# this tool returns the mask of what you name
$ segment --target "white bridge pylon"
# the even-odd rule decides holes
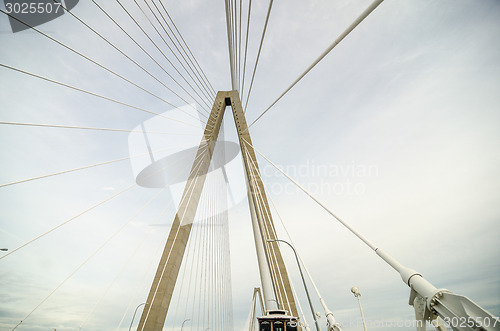
[[[252,220],[263,293],[266,309],[278,308],[287,310],[290,315],[298,316],[296,307],[287,271],[279,248],[276,242],[266,242],[277,238],[275,229],[256,158],[238,92],[234,91],[218,91],[208,120],[176,214],[149,293],[137,330],[142,331],[162,331],[167,314],[196,213],[206,176],[209,171],[210,164],[226,107],[231,106],[242,154],[246,179],[250,212]]]

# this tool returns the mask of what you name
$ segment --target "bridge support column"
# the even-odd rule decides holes
[[[237,129],[247,177],[251,215],[257,230],[256,234],[260,233],[260,239],[256,237],[256,246],[259,254],[264,253],[265,258],[260,258],[263,264],[260,275],[269,274],[271,285],[267,277],[263,277],[263,289],[266,285],[266,309],[275,299],[280,309],[286,309],[292,316],[298,316],[286,268],[277,243],[268,243],[267,239],[277,239],[274,226],[259,170],[239,96],[236,90],[226,92],[218,92],[193,165],[185,188],[157,270],[137,330],[142,331],[162,331],[191,230],[192,225],[196,212],[219,132],[226,106],[231,105]]]

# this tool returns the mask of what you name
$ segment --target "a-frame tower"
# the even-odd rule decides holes
[[[263,292],[265,301],[266,309],[275,308],[286,309],[292,316],[298,316],[286,268],[279,248],[276,242],[267,243],[267,240],[277,239],[274,225],[249,132],[239,96],[237,91],[220,91],[217,95],[212,109],[188,179],[173,223],[138,327],[137,331],[162,331],[191,230],[205,180],[208,171],[226,107],[231,106],[239,140],[244,163],[247,184],[250,212],[252,219]],[[278,307],[271,307],[277,303]]]

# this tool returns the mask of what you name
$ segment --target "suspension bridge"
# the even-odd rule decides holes
[[[60,5],[63,14],[41,25],[5,1],[1,31],[2,109],[1,224],[2,330],[163,330],[211,330],[256,329],[269,330],[361,330],[357,303],[348,289],[360,285],[370,328],[426,329],[406,321],[433,321],[437,330],[444,330],[443,320],[456,330],[499,330],[499,315],[497,176],[498,152],[493,143],[498,136],[498,44],[489,42],[500,28],[495,18],[500,8],[493,0],[476,7],[464,0],[453,8],[431,1],[415,4],[378,0],[344,4],[235,1],[171,4],[160,1],[53,1],[48,2]]]

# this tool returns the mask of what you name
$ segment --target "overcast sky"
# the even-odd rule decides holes
[[[286,171],[355,228],[406,265],[419,271],[434,285],[467,296],[496,316],[500,315],[500,175],[500,20],[500,2],[493,0],[387,0],[249,130],[256,148]],[[0,329],[9,331],[127,221],[128,225],[19,326],[19,330],[75,330],[84,323],[84,330],[117,330],[128,330],[134,309],[146,299],[168,226],[173,219],[176,189],[135,187],[0,261]],[[180,150],[197,145],[202,126],[165,103],[118,78],[34,31],[12,32],[6,15],[0,14],[0,62],[140,107],[190,122],[195,127],[164,119],[0,67],[0,121],[83,126],[134,130],[144,123],[149,130],[186,134],[151,138],[158,146]],[[413,318],[412,307],[408,306],[409,290],[394,270],[259,157],[260,166],[269,195],[277,209],[273,211],[279,238],[288,239],[279,220],[281,216],[324,299],[346,330],[360,330],[358,305],[349,288],[358,285],[369,329],[378,329],[381,322],[403,323]],[[251,122],[278,97],[372,1],[368,0],[306,1],[275,1],[246,115]],[[0,246],[11,250],[133,184],[144,163],[139,158],[0,188]],[[127,133],[1,125],[0,130],[0,185],[6,183],[144,153],[144,145],[135,145],[135,135]],[[216,90],[231,90],[223,1],[190,0],[164,3]],[[247,201],[238,194],[228,214],[235,330],[242,330],[247,322],[253,288],[260,286]],[[37,28],[178,106],[187,105],[72,17],[66,14]],[[72,11],[200,110],[204,107],[188,96],[90,1],[81,1]],[[168,63],[114,1],[98,2],[169,71]],[[253,67],[268,4],[254,0],[250,31],[248,67]],[[304,311],[309,311],[294,258],[288,247],[281,248]],[[132,1],[123,1],[150,34],[155,34]],[[168,314],[168,330],[179,330],[182,320],[192,316]],[[226,111],[225,139],[235,141],[231,113]],[[138,210],[157,194],[158,198],[133,219]],[[229,181],[235,191],[244,184],[236,179]],[[317,296],[313,295],[314,308],[323,315]],[[237,166],[242,155],[232,159]]]

